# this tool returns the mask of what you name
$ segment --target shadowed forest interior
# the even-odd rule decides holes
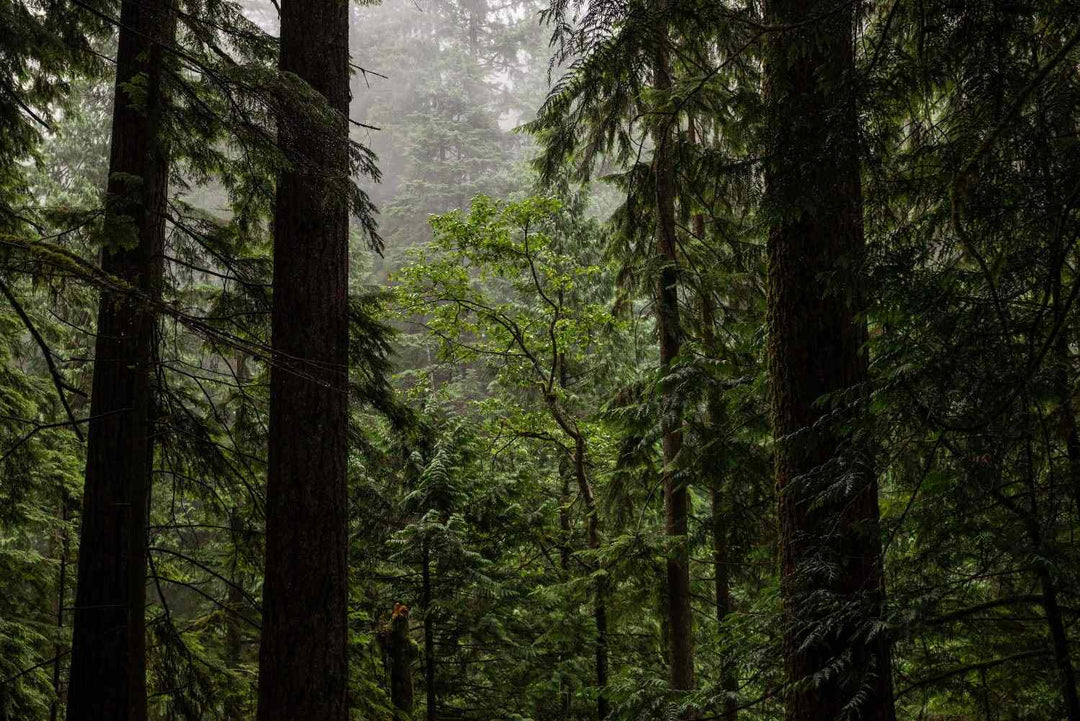
[[[0,0],[0,721],[1080,721],[1080,398],[1080,3],[1052,0]]]

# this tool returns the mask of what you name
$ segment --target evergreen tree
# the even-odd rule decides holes
[[[153,458],[153,394],[156,313],[154,306],[161,300],[169,155],[162,130],[168,97],[164,78],[168,63],[164,47],[173,41],[175,17],[167,4],[122,3],[111,150],[102,270],[125,287],[121,294],[102,294],[98,315],[94,373],[87,443],[87,460],[79,548],[78,580],[74,615],[68,717],[77,721],[109,718],[146,719],[146,530]]]
[[[267,536],[260,666],[258,719],[265,721],[304,718],[343,721],[348,717],[347,594],[347,509],[346,484],[348,401],[348,242],[350,209],[365,212],[364,201],[349,179],[355,164],[348,136],[349,67],[347,6],[335,0],[313,3],[288,0],[282,4],[280,70],[308,84],[323,114],[316,131],[285,121],[279,127],[279,138],[289,164],[278,179],[274,224],[274,277],[267,503]]]

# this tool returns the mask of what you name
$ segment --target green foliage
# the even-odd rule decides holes
[[[396,602],[410,606],[416,719],[431,699],[440,719],[594,719],[598,700],[596,606],[602,589],[608,621],[610,721],[676,717],[679,709],[668,687],[661,433],[666,424],[682,428],[683,448],[670,470],[689,487],[696,691],[677,700],[717,719],[734,700],[741,719],[777,719],[783,714],[783,633],[766,357],[769,223],[805,206],[761,204],[770,102],[761,74],[779,33],[815,33],[814,27],[770,28],[754,2],[552,2],[539,27],[536,2],[393,1],[351,8],[355,64],[350,176],[333,180],[352,208],[349,455],[351,712],[354,718],[395,720],[383,635]],[[820,400],[872,450],[879,484],[888,609],[865,623],[891,640],[899,717],[1066,719],[1061,662],[1077,663],[1080,436],[1077,432],[1077,214],[1080,18],[1073,4],[1041,0],[1027,3],[860,3],[856,78],[848,93],[859,114],[866,258],[844,270],[867,280],[869,383]],[[256,701],[269,399],[272,205],[277,173],[312,161],[283,152],[278,139],[304,133],[329,141],[345,121],[308,87],[276,70],[277,42],[255,9],[224,0],[183,0],[168,61],[165,145],[173,161],[164,296],[158,307],[154,483],[150,513],[149,678],[153,719],[253,718]],[[46,719],[62,699],[98,291],[132,291],[96,269],[101,249],[131,239],[118,210],[105,228],[107,171],[116,3],[0,0],[0,475],[0,721]],[[668,136],[675,176],[681,355],[661,371],[654,332],[657,261],[655,137]],[[654,62],[659,47],[671,54],[672,88],[657,88]],[[843,414],[853,396],[869,401],[858,419]],[[716,582],[725,578],[730,605],[721,613]],[[146,91],[139,78],[119,89],[137,98]],[[1055,658],[1055,617],[1068,652]]]

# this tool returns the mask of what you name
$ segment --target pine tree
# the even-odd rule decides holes
[[[781,536],[781,578],[784,609],[784,655],[787,674],[786,717],[789,721],[848,718],[894,720],[889,643],[878,627],[884,613],[883,573],[878,518],[878,490],[871,446],[846,424],[858,423],[867,375],[864,281],[860,277],[864,248],[853,49],[854,8],[835,9],[826,3],[804,3],[772,0],[767,7],[767,21],[773,25],[795,27],[770,38],[765,63],[768,148],[765,175],[769,219],[769,355]]]
[[[259,721],[283,721],[301,718],[317,721],[345,721],[348,715],[347,598],[348,593],[346,476],[348,411],[348,251],[350,196],[348,5],[337,0],[286,0],[281,3],[280,71],[294,75],[325,100],[324,117],[316,132],[284,120],[278,135],[290,165],[279,177],[274,222],[274,274],[266,549],[258,713]]]
[[[168,3],[126,1],[121,6],[115,102],[113,116],[105,244],[102,253],[102,270],[127,285],[128,291],[102,294],[99,307],[81,527],[77,593],[74,614],[68,717],[74,721],[120,718],[135,721],[147,719],[145,622],[147,543],[146,531],[153,452],[153,385],[156,329],[155,303],[161,299],[169,151],[163,141],[162,124],[168,101],[165,73],[169,63],[165,47],[172,42],[176,19]]]

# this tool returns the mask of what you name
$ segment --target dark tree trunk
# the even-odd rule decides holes
[[[163,44],[171,44],[175,21],[167,3],[160,0],[124,0],[121,10],[108,191],[107,236],[102,256],[102,270],[127,282],[137,294],[103,292],[99,306],[84,495],[82,511],[67,718],[71,721],[141,721],[147,717],[145,668],[146,528],[152,454],[152,385],[155,312],[153,301],[161,297],[169,157],[159,135],[165,98],[161,80],[166,59]],[[128,94],[126,86],[141,76],[146,93]]]
[[[670,647],[669,678],[674,691],[688,691],[694,689],[693,636],[690,588],[689,549],[687,543],[687,520],[689,512],[689,495],[685,483],[676,481],[673,467],[682,445],[681,408],[670,392],[666,392],[661,421],[662,425],[664,465],[665,532],[678,540],[667,561],[667,574]],[[661,117],[654,133],[654,165],[657,211],[657,255],[662,263],[656,289],[656,310],[661,368],[666,372],[680,351],[680,315],[678,302],[677,247],[675,212],[676,189],[673,156],[675,117]],[[671,90],[672,84],[667,30],[663,29],[658,33],[653,61],[654,87],[663,94]],[[666,11],[666,3],[660,2],[660,12]],[[666,29],[663,20],[657,24]]]
[[[429,548],[425,540],[422,551],[422,602],[424,613],[423,629],[424,633],[424,662],[426,709],[426,721],[437,721],[436,662],[434,644],[434,619],[431,608],[432,598],[431,561]]]
[[[769,0],[768,23],[793,27],[772,37],[766,60],[766,92],[771,146],[765,176],[771,227],[769,238],[769,356],[781,537],[782,595],[785,613],[784,650],[787,677],[786,718],[790,721],[828,721],[839,718],[894,721],[889,642],[881,636],[867,637],[874,621],[885,613],[876,480],[867,448],[853,449],[854,437],[842,429],[852,420],[848,412],[839,423],[829,419],[818,401],[825,395],[852,389],[840,404],[859,407],[858,385],[867,377],[867,362],[861,348],[866,338],[858,269],[864,252],[857,124],[854,101],[853,5],[839,7],[824,0]],[[858,694],[863,696],[856,709],[841,713]],[[838,661],[842,667],[813,678]]]
[[[404,721],[411,720],[414,701],[414,691],[412,673],[412,665],[415,654],[414,646],[409,635],[409,607],[396,603],[392,615],[388,643],[388,653],[390,661],[390,675],[391,701],[397,711],[395,718]]]
[[[280,70],[297,76],[326,98],[335,116],[326,128],[299,127],[288,118],[280,119],[280,139],[293,165],[279,177],[274,222],[274,283],[272,321],[273,364],[271,371],[266,546],[258,720],[263,721],[344,721],[347,717],[347,531],[346,460],[348,332],[347,321],[347,274],[349,210],[344,189],[350,171],[347,152],[349,91],[348,4],[339,0],[281,0]]]

